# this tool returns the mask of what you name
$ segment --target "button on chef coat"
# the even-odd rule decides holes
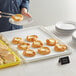
[[[21,8],[27,8],[28,11],[29,7],[29,0],[0,0],[0,11],[9,13],[18,14],[22,12],[20,12]],[[2,32],[12,30],[19,29],[23,27],[21,26],[14,25],[9,23],[9,18],[0,18],[0,32]]]

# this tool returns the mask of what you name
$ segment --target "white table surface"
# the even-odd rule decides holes
[[[0,72],[0,76],[76,76],[76,54],[75,47],[74,47],[71,45],[74,50],[73,51],[71,55],[70,56],[70,64],[63,65],[59,65],[58,63],[59,57],[51,59],[40,61],[30,63],[26,64],[23,64],[16,66],[4,69],[1,69]],[[62,39],[67,41],[66,43],[68,43],[68,37],[70,40],[71,38],[69,35],[66,39],[66,37],[62,37]],[[48,26],[47,29],[49,29]],[[52,29],[48,30],[51,31],[51,30]],[[59,37],[61,37],[60,35]]]

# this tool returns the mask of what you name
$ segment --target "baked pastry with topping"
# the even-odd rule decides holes
[[[20,37],[14,37],[12,41],[13,44],[19,44],[23,42],[23,39]]]
[[[5,56],[11,53],[11,52],[8,51],[4,49],[0,49],[0,56]]]
[[[8,48],[8,46],[4,45],[1,43],[0,44],[0,49],[4,49],[7,50]]]
[[[22,50],[26,50],[30,48],[30,44],[28,43],[23,43],[18,45],[18,49]]]
[[[60,52],[64,52],[67,48],[67,46],[66,45],[56,44],[54,48],[55,51]]]
[[[38,49],[38,53],[42,55],[46,55],[50,53],[51,51],[49,47],[42,47]]]
[[[47,45],[51,46],[55,46],[58,41],[54,39],[47,39],[46,42]]]
[[[30,35],[26,37],[26,40],[30,42],[34,42],[33,41],[37,40],[38,36],[36,35]]]
[[[31,49],[28,49],[23,51],[23,55],[27,57],[32,57],[36,55],[36,52],[35,51]]]
[[[23,19],[23,15],[21,14],[15,14],[14,16],[13,14],[11,18],[15,21],[22,21]]]
[[[0,65],[4,64],[4,62],[2,58],[0,56]]]
[[[33,42],[32,45],[33,48],[39,48],[43,46],[43,45],[42,41],[38,40],[37,40]]]
[[[16,58],[13,54],[9,54],[5,56],[3,56],[4,63],[6,64],[7,63],[11,63],[16,62]]]

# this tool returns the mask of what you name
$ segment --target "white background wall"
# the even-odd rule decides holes
[[[76,0],[68,0],[68,18],[76,22]]]
[[[48,25],[56,23],[58,21],[67,19],[68,11],[67,0],[31,0],[30,7],[30,12],[32,15],[34,19],[35,20],[39,23],[44,25]]]
[[[45,25],[49,25],[54,24],[58,21],[72,19],[72,20],[76,20],[76,0],[31,0],[30,7],[30,12],[32,15],[34,19],[35,20],[39,23]]]

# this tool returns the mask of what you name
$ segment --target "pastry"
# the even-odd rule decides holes
[[[39,40],[37,40],[32,43],[32,47],[37,48],[39,48],[43,46],[43,43]]]
[[[2,58],[0,56],[0,65],[4,64],[4,62]]]
[[[23,55],[27,57],[32,57],[36,55],[35,51],[30,49],[25,50],[27,51],[23,51]]]
[[[18,49],[23,50],[29,49],[30,48],[30,44],[28,43],[23,43],[18,45]]]
[[[10,54],[10,52],[4,49],[0,49],[0,56],[5,56],[9,54]]]
[[[22,21],[23,19],[23,15],[19,14],[15,14],[17,15],[12,15],[12,17],[11,18],[15,21]]]
[[[0,49],[4,49],[7,50],[8,48],[8,46],[4,45],[1,43],[0,44]]]
[[[54,50],[58,52],[62,52],[66,50],[67,48],[67,46],[66,45],[56,44],[54,48]]]
[[[5,56],[3,56],[4,63],[6,64],[7,63],[11,63],[16,62],[16,58],[13,54],[9,54]]]
[[[42,47],[38,49],[38,53],[42,55],[46,55],[50,53],[51,51],[49,47]]]
[[[19,44],[23,42],[23,39],[19,37],[14,37],[12,41],[13,44]]]
[[[26,40],[30,42],[34,42],[33,41],[37,40],[38,36],[36,35],[30,35],[26,37]]]
[[[46,44],[50,46],[54,46],[58,41],[54,39],[47,39],[46,42]]]

